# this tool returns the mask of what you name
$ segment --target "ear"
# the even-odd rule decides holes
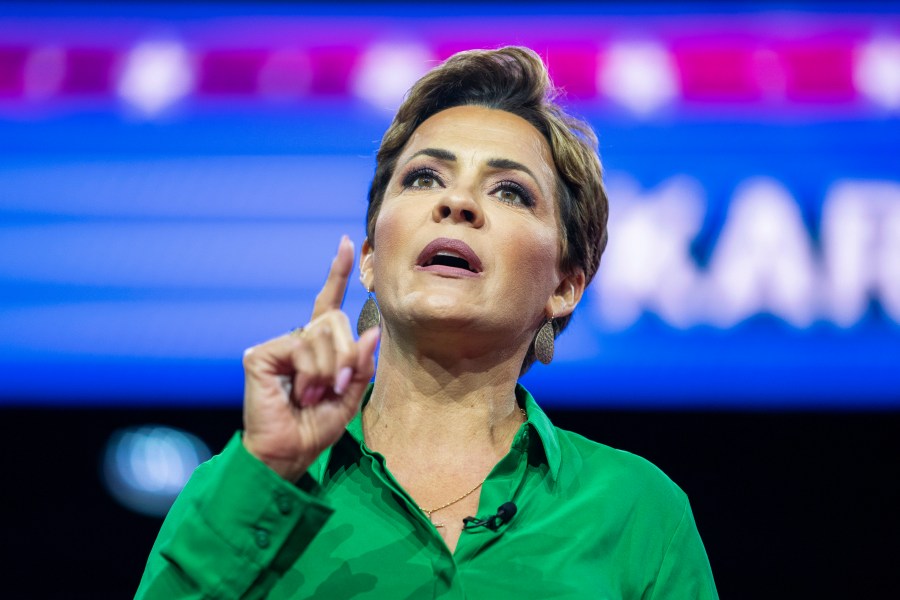
[[[374,291],[374,249],[367,237],[363,242],[360,252],[359,262],[360,280],[366,290],[370,292]]]
[[[584,273],[581,269],[577,269],[576,271],[570,274],[563,276],[553,294],[548,301],[546,308],[547,316],[552,318],[567,316],[573,311],[580,301],[584,292],[585,286],[585,277]]]

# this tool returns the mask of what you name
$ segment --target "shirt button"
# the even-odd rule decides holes
[[[292,509],[292,505],[291,501],[286,495],[281,495],[276,498],[276,504],[279,511],[282,515],[289,515]]]
[[[255,533],[255,539],[256,543],[259,547],[264,549],[268,547],[270,543],[269,535],[267,531],[263,529],[257,529]]]

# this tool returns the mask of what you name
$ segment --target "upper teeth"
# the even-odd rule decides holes
[[[455,252],[449,251],[440,251],[435,254],[435,256],[447,256],[454,257],[458,258],[463,259],[465,258]]]

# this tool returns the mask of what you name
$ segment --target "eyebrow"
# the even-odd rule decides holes
[[[447,150],[435,148],[427,148],[419,151],[412,155],[409,160],[405,161],[408,162],[417,157],[422,155],[429,156],[436,159],[454,163],[457,159],[456,155]]]
[[[492,168],[500,170],[519,170],[529,175],[533,179],[538,180],[533,172],[526,166],[516,161],[500,158],[488,159],[487,165]],[[423,155],[447,162],[455,162],[457,159],[456,155],[448,150],[436,148],[426,148],[417,152],[411,156],[407,163],[417,157]]]
[[[537,180],[537,179],[530,169],[528,169],[525,165],[509,159],[501,159],[490,159],[487,163],[489,167],[501,170],[518,170],[527,173],[532,179]]]

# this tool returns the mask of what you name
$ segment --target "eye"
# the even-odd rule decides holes
[[[430,189],[440,187],[443,185],[437,174],[433,169],[427,168],[420,168],[412,171],[405,176],[402,183],[404,188]]]
[[[524,187],[519,184],[512,181],[502,181],[494,190],[491,194],[507,204],[520,205],[527,207],[532,207],[534,203],[532,196]]]

